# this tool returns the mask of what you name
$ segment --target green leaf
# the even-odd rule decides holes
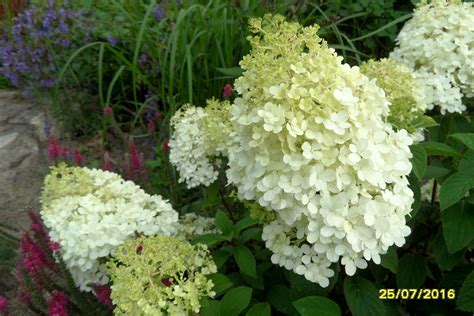
[[[271,314],[271,307],[269,303],[267,302],[260,302],[262,303],[258,303],[252,306],[246,314],[246,316],[270,316]]]
[[[449,135],[449,137],[461,142],[462,143],[467,147],[470,149],[474,149],[474,133],[457,133]]]
[[[216,226],[220,229],[223,235],[227,235],[231,233],[232,231],[233,224],[225,213],[219,210],[216,214],[215,219]]]
[[[455,204],[461,200],[466,194],[470,189],[474,188],[474,168],[470,167],[472,168],[467,168],[453,174],[442,183],[439,196],[441,210],[444,210]]]
[[[422,116],[416,117],[411,123],[411,128],[425,128],[437,126],[439,125],[433,118],[429,116],[424,115]]]
[[[225,240],[221,235],[213,234],[204,234],[206,235],[202,235],[198,236],[192,240],[192,243],[195,244],[200,243],[208,246],[212,246],[220,242]]]
[[[427,166],[424,177],[428,179],[434,178],[438,179],[448,174],[450,171],[449,169],[440,167],[438,166],[433,166],[429,165],[431,166]]]
[[[318,296],[308,296],[297,300],[292,303],[298,312],[303,316],[311,316],[315,315],[326,316],[341,316],[341,311],[338,305],[333,301],[327,298]]]
[[[222,293],[233,285],[233,282],[226,276],[220,273],[215,273],[209,276],[209,277],[212,281],[214,284],[213,291],[216,292],[216,296],[218,296],[222,294]]]
[[[464,282],[460,290],[457,300],[456,304],[457,308],[463,311],[468,312],[474,312],[474,271],[468,275],[468,276]]]
[[[414,253],[408,253],[400,258],[399,264],[397,268],[397,276],[396,274],[398,288],[405,288],[412,289],[417,288],[421,286],[425,280],[426,276],[427,266],[425,260],[425,258],[418,254]]]
[[[411,160],[413,167],[413,171],[419,180],[421,180],[422,179],[427,167],[427,155],[423,147],[419,145],[412,145],[410,148],[413,155],[413,157]]]
[[[290,314],[290,315],[297,314],[297,312],[292,305],[290,299],[290,289],[280,284],[271,287],[268,293],[268,298],[272,306],[278,311],[287,315]]]
[[[211,300],[209,302],[209,305],[202,308],[201,308],[200,312],[200,316],[219,316],[221,315],[220,311],[221,305],[221,301]]]
[[[319,284],[312,282],[308,281],[304,276],[296,274],[292,270],[287,272],[287,279],[290,284],[290,300],[294,301],[307,296],[327,296],[330,289],[329,288],[322,288]]]
[[[225,75],[234,77],[238,77],[242,75],[243,71],[240,67],[232,67],[230,68],[216,68],[218,71]]]
[[[428,156],[435,156],[439,155],[440,156],[461,158],[463,156],[459,153],[453,148],[445,144],[436,142],[423,142],[425,143],[420,143],[419,145],[424,148]]]
[[[227,261],[232,254],[232,252],[226,251],[222,249],[212,252],[213,261],[214,261],[218,269]]]
[[[249,304],[251,299],[252,293],[252,289],[248,287],[240,286],[230,290],[226,293],[221,301],[220,312],[221,315],[230,316],[236,316],[240,314]]]
[[[237,222],[234,226],[234,233],[237,234],[238,234],[243,230],[254,225],[258,224],[258,221],[255,220],[248,216]]]
[[[460,251],[453,254],[449,254],[443,235],[442,228],[441,226],[439,231],[435,238],[433,245],[433,254],[437,263],[441,270],[450,270],[462,260],[466,251]]]
[[[474,238],[474,205],[463,202],[457,204],[446,210],[441,215],[442,219],[443,233],[449,253],[454,253],[466,247]]]
[[[354,316],[381,315],[385,315],[385,307],[383,303],[379,298],[379,294],[377,289],[373,283],[361,277],[353,276],[355,277],[346,277],[343,284],[343,288],[345,297],[350,310]]]
[[[257,278],[256,263],[255,257],[254,256],[250,250],[245,246],[239,246],[235,248],[234,256],[237,264],[241,272],[251,277],[256,278]]]
[[[399,261],[398,260],[398,255],[395,247],[390,247],[387,252],[387,253],[381,256],[381,265],[389,270],[394,273],[397,273],[397,269]]]
[[[241,243],[245,243],[250,240],[253,239],[257,240],[261,240],[262,230],[262,228],[258,227],[254,227],[244,231],[239,238],[239,240]]]

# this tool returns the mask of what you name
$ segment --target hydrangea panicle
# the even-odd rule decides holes
[[[302,275],[325,288],[334,274],[331,264],[341,261],[347,274],[353,275],[357,268],[364,269],[370,260],[379,265],[381,256],[392,245],[402,246],[410,230],[404,219],[411,210],[413,192],[409,189],[407,177],[411,170],[409,146],[413,141],[405,129],[395,130],[387,121],[390,103],[384,91],[372,80],[361,73],[359,68],[348,66],[317,34],[318,26],[303,27],[296,23],[286,22],[283,17],[266,15],[263,19],[252,19],[250,23],[252,51],[239,62],[244,74],[235,81],[235,90],[239,94],[232,107],[232,144],[228,150],[229,166],[227,174],[230,183],[237,187],[239,198],[253,201],[275,214],[274,218],[264,226],[262,237],[268,249],[272,251],[272,262]]]
[[[114,315],[185,315],[191,313],[198,313],[200,309],[200,299],[206,296],[214,298],[213,283],[207,276],[218,271],[206,247],[202,244],[192,245],[185,241],[174,237],[154,236],[128,240],[118,248],[113,257],[107,264],[112,281],[112,290],[111,297],[116,307]],[[142,251],[140,255],[135,254],[137,246],[142,246]]]

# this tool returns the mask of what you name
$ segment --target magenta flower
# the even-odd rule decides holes
[[[55,290],[51,294],[51,296],[48,301],[48,308],[49,316],[68,316],[68,312],[67,307],[68,300],[66,295],[64,292]]]
[[[49,143],[48,148],[48,154],[50,159],[53,160],[59,157],[60,155],[60,149],[59,144],[57,139],[54,135],[50,135],[48,143]]]
[[[166,154],[168,152],[170,147],[169,148],[169,144],[168,142],[164,142],[162,145],[163,150]]]
[[[73,157],[75,163],[79,166],[83,166],[84,164],[85,159],[83,155],[77,150],[74,150]]]
[[[228,98],[232,96],[233,92],[233,88],[231,84],[226,84],[223,89],[223,94],[224,98]]]
[[[0,296],[0,312],[4,312],[6,311],[8,307],[8,303],[7,299],[3,296]]]
[[[111,293],[111,289],[109,286],[103,285],[93,285],[93,289],[98,301],[107,306],[111,307],[112,305],[112,301],[110,297]]]
[[[107,105],[103,110],[104,115],[107,116],[112,117],[113,115],[113,111],[112,107],[111,107]]]
[[[148,121],[147,125],[148,133],[150,133],[151,134],[155,129],[156,128],[154,123],[153,120],[149,120],[151,121]]]

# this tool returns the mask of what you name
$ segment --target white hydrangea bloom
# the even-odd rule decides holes
[[[215,233],[219,233],[219,229],[216,227],[214,218],[201,216],[194,213],[188,213],[179,218],[179,231],[177,235],[187,240],[190,240],[197,236],[202,235]]]
[[[219,175],[216,166],[221,162],[214,158],[220,155],[227,156],[227,144],[230,131],[230,126],[228,117],[230,117],[230,104],[227,100],[221,103],[213,99],[208,101],[208,105],[205,109],[203,108],[187,105],[177,111],[171,120],[171,124],[174,128],[174,132],[169,142],[170,150],[170,161],[177,169],[179,173],[179,182],[186,182],[187,188],[191,188],[201,185],[209,185],[215,181]]]
[[[397,38],[397,47],[389,56],[413,70],[416,78],[420,83],[424,97],[430,109],[438,105],[442,114],[449,112],[462,112],[467,108],[462,103],[462,97],[474,97],[474,4],[470,2],[463,2],[459,0],[433,0],[428,5],[427,1],[422,1],[414,13],[412,19],[405,24]]]
[[[360,73],[359,68],[344,64],[339,56],[315,35],[316,27],[303,28],[296,23],[287,23],[280,17],[251,20],[251,28],[257,35],[251,39],[252,52],[240,62],[245,74],[236,80],[235,87],[240,96],[235,100],[232,113],[234,143],[229,150],[229,167],[227,174],[229,181],[237,187],[240,198],[257,201],[260,205],[276,213],[278,217],[265,227],[262,238],[273,254],[271,261],[302,275],[326,288],[333,273],[330,264],[341,260],[348,275],[353,275],[357,268],[365,268],[369,259],[380,264],[380,257],[393,243],[401,247],[410,231],[404,219],[411,210],[413,192],[409,189],[406,177],[411,170],[409,145],[413,142],[404,128],[396,132],[386,120],[389,110],[386,96],[376,83]]]
[[[106,284],[108,280],[104,265],[98,259],[107,257],[113,253],[116,247],[135,234],[140,233],[146,235],[162,235],[169,236],[177,232],[178,213],[172,209],[171,205],[159,196],[147,194],[139,187],[132,182],[123,180],[119,175],[101,170],[61,166],[53,168],[50,174],[46,177],[43,191],[41,216],[45,224],[49,229],[51,239],[61,244],[61,254],[76,283],[81,290],[90,291],[91,284]]]

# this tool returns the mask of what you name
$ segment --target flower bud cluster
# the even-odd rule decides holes
[[[205,245],[200,244],[194,245],[175,237],[153,236],[128,240],[118,248],[113,257],[107,264],[112,281],[112,290],[111,297],[116,307],[114,315],[187,315],[191,313],[198,313],[200,309],[200,298],[205,297],[214,297],[213,283],[207,276],[218,271]]]
[[[423,98],[428,105],[428,109],[433,109],[435,105],[439,107],[442,114],[449,112],[463,112],[466,108],[462,101],[463,97],[473,98],[474,94],[474,22],[474,4],[470,2],[463,2],[459,0],[434,0],[429,3],[425,0],[421,2],[414,12],[412,19],[405,24],[397,38],[397,46],[390,56],[413,71],[422,88]]]

